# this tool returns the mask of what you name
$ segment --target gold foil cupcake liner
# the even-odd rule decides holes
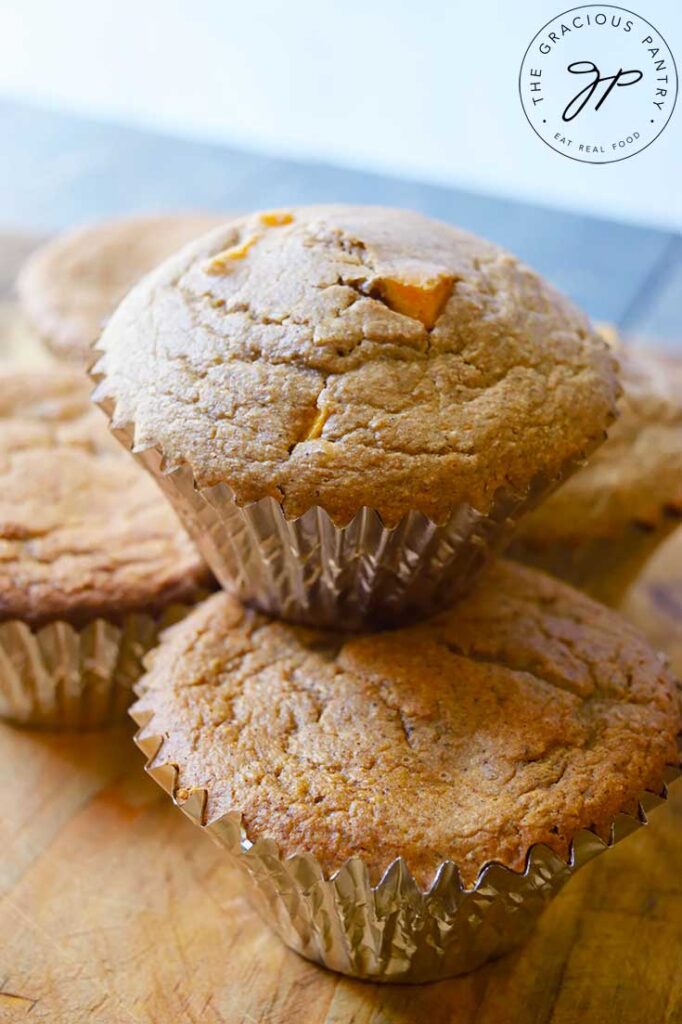
[[[296,519],[286,519],[280,503],[271,497],[240,507],[225,483],[199,489],[189,465],[166,470],[159,448],[134,449],[134,425],[112,426],[113,433],[156,479],[222,587],[245,603],[275,617],[312,626],[352,630],[383,628],[435,612],[466,591],[490,555],[508,539],[517,519],[541,500],[580,463],[572,459],[556,480],[538,474],[524,496],[499,495],[487,515],[464,503],[458,506],[445,524],[436,524],[420,512],[410,511],[396,527],[385,527],[376,511],[363,507],[346,526],[337,526],[322,508],[314,506]],[[112,403],[105,400],[99,404],[110,417],[113,413]]]
[[[132,614],[124,616],[118,624],[99,618],[79,629],[61,619],[35,629],[19,619],[0,623],[0,717],[19,724],[56,729],[80,729],[97,728],[126,720],[128,708],[134,696],[133,685],[144,672],[142,658],[157,642],[160,632],[184,616],[190,607],[182,605],[172,605],[162,615]]]
[[[172,798],[175,804],[225,850],[229,864],[241,872],[249,898],[263,919],[289,947],[305,957],[337,972],[375,982],[429,982],[465,973],[508,951],[526,939],[547,904],[580,867],[648,822],[647,815],[668,797],[668,785],[681,774],[680,763],[669,767],[660,793],[642,792],[634,811],[617,815],[605,840],[586,828],[576,833],[566,861],[543,844],[531,847],[523,870],[519,873],[493,861],[483,867],[473,888],[463,887],[455,863],[446,860],[438,868],[432,886],[425,892],[417,885],[402,857],[391,864],[377,885],[372,885],[362,858],[351,858],[329,878],[312,854],[284,856],[275,842],[264,838],[251,843],[236,813],[205,824],[206,791],[198,788],[189,792],[177,790],[178,767],[162,761],[163,738],[146,729],[153,716],[132,707],[131,714],[141,728],[134,740],[147,757],[146,770]]]

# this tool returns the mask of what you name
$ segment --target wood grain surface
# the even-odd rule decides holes
[[[242,895],[239,879],[224,866],[223,854],[180,814],[142,770],[143,759],[132,743],[132,728],[80,735],[55,735],[0,726],[0,777],[3,799],[0,817],[0,1021],[48,1024],[213,1024],[219,1022],[254,1024],[518,1024],[682,1024],[682,785],[653,817],[651,825],[583,869],[547,911],[529,942],[520,950],[466,977],[420,987],[368,985],[325,972],[288,951],[261,923]],[[676,536],[639,584],[626,611],[682,662],[682,534]],[[1,310],[5,348],[26,365],[43,359],[40,347],[8,304]]]
[[[236,876],[224,867],[222,853],[169,803],[168,798],[145,775],[128,731],[57,736],[2,727],[0,731],[0,760],[4,797],[0,829],[0,936],[0,1020],[50,1024],[224,1022],[259,1024],[380,1024],[411,1022],[478,1024],[613,1022],[632,1024],[682,1021],[682,976],[678,967],[682,940],[682,800],[679,795],[653,816],[651,825],[586,867],[551,905],[530,941],[519,951],[468,976],[422,987],[378,986],[346,980],[307,963],[283,947],[250,910]]]

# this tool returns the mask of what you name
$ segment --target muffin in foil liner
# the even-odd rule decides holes
[[[613,537],[586,537],[581,544],[558,543],[540,545],[524,537],[514,538],[506,552],[508,556],[560,578],[614,609],[622,604],[630,588],[656,550],[681,523],[678,511],[665,509],[657,525],[635,522],[629,524]]]
[[[581,866],[648,822],[647,815],[668,798],[668,785],[682,774],[680,762],[667,768],[665,783],[659,793],[645,792],[614,820],[605,838],[583,828],[573,839],[567,862],[543,844],[530,848],[523,871],[517,872],[495,862],[484,865],[473,888],[463,887],[455,863],[446,860],[438,868],[432,886],[425,892],[418,886],[401,857],[390,865],[377,885],[372,885],[367,867],[359,857],[350,859],[329,878],[311,854],[284,856],[274,840],[249,841],[237,813],[205,824],[206,790],[180,790],[177,785],[178,767],[159,760],[163,737],[141,735],[152,716],[133,707],[130,712],[141,729],[134,739],[147,758],[146,770],[171,797],[176,805],[224,850],[229,864],[240,871],[250,900],[263,919],[293,951],[330,969],[371,982],[423,983],[466,973],[508,951],[525,940],[548,903]]]
[[[142,658],[157,642],[160,632],[185,616],[190,607],[183,605],[171,605],[159,617],[143,613],[127,614],[117,624],[99,617],[79,629],[65,621],[57,620],[36,628],[20,620],[10,620],[0,623],[0,717],[24,725],[54,729],[81,730],[116,724],[126,720],[128,708],[133,698],[133,686],[143,672]]]
[[[573,459],[556,481],[538,474],[524,496],[498,495],[488,515],[462,503],[444,524],[437,524],[418,511],[409,512],[396,527],[385,527],[376,511],[363,507],[346,526],[337,526],[322,508],[315,506],[296,519],[287,519],[279,502],[269,497],[245,506],[239,506],[227,484],[198,488],[188,465],[166,471],[160,451],[154,447],[135,449],[133,424],[112,427],[113,433],[156,479],[223,588],[245,603],[273,616],[304,625],[351,630],[392,626],[439,609],[467,590],[491,553],[508,541],[517,518],[540,501],[579,464]],[[109,403],[101,402],[104,412],[113,413]]]

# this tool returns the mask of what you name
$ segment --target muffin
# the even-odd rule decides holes
[[[490,243],[412,212],[370,207],[325,206],[255,214],[222,227],[164,263],[124,299],[96,347],[103,353],[92,372],[99,383],[94,397],[111,417],[113,429],[158,479],[224,587],[266,611],[294,621],[358,628],[396,622],[439,606],[469,585],[489,549],[506,537],[513,522],[601,441],[614,412],[617,385],[612,357],[580,312],[531,271]]]
[[[651,354],[619,347],[623,390],[619,418],[609,432],[608,441],[591,457],[587,465],[523,520],[509,550],[511,556],[561,577],[613,607],[621,603],[629,587],[659,544],[678,526],[682,518],[682,363]]]
[[[5,301],[0,300],[0,360],[4,362],[11,362],[14,367],[26,368],[46,363],[50,361],[49,357],[42,343],[28,323],[24,315],[15,302]]]
[[[26,724],[87,728],[125,718],[134,682],[141,673],[141,657],[156,641],[159,629],[175,620],[204,593],[209,577],[203,561],[155,486],[112,439],[100,412],[89,403],[89,382],[81,372],[55,368],[42,372],[2,372],[0,380],[0,715]]]
[[[619,616],[543,573],[505,561],[487,567],[466,599],[428,621],[398,631],[354,636],[287,624],[245,609],[226,593],[212,597],[166,634],[149,658],[132,713],[141,728],[136,741],[151,758],[147,767],[189,815],[227,849],[230,861],[244,871],[261,910],[290,946],[334,969],[380,980],[424,980],[464,971],[505,950],[525,936],[546,901],[585,859],[614,842],[614,823],[646,821],[639,803],[644,791],[661,795],[678,762],[676,738],[681,722],[674,680],[657,654]]]
[[[682,529],[678,529],[662,544],[628,592],[619,610],[630,621],[643,633],[651,644],[664,652],[669,659],[674,673],[682,678]]]
[[[163,260],[190,241],[225,221],[225,215],[189,213],[129,217],[96,224],[64,233],[37,250],[21,270],[17,284],[20,301],[29,321],[54,354],[61,358],[83,364],[89,359],[91,346],[111,313],[132,285]]]

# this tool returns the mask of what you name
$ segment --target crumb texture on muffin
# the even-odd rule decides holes
[[[619,405],[619,417],[610,429],[608,439],[593,455],[587,464],[522,521],[518,535],[521,543],[539,547],[560,543],[575,545],[590,539],[618,537],[627,528],[633,526],[655,529],[665,521],[682,518],[682,362],[641,351],[618,348],[623,392]]]
[[[77,626],[99,616],[115,619],[126,611],[157,611],[173,602],[193,600],[209,577],[202,561],[155,484],[111,436],[102,415],[89,401],[90,384],[83,373],[55,367],[43,372],[2,372],[0,381],[0,620],[20,619],[36,626],[61,617]]]
[[[286,854],[309,852],[331,873],[355,854],[365,859],[375,883],[393,860],[402,855],[421,886],[429,885],[440,862],[454,860],[465,884],[472,885],[484,863],[495,859],[519,871],[530,846],[541,841],[565,857],[577,830],[593,826],[604,835],[617,812],[629,808],[644,788],[660,790],[665,765],[677,759],[675,737],[680,724],[674,679],[636,631],[611,612],[547,576],[506,561],[489,567],[468,599],[421,625],[394,632],[352,638],[283,624],[243,609],[225,593],[211,598],[166,635],[142,681],[134,717],[146,721],[140,735],[164,738],[153,764],[177,764],[179,798],[196,788],[207,790],[206,823],[232,812],[241,813],[249,839],[273,838]]]
[[[105,322],[129,289],[158,264],[184,245],[225,221],[226,216],[194,213],[178,213],[128,217],[99,223],[62,234],[38,249],[22,268],[17,284],[21,303],[36,330],[57,354],[71,360],[85,361]]]
[[[98,343],[97,398],[112,410],[115,424],[134,424],[136,447],[159,446],[168,468],[188,463],[200,487],[228,483],[240,504],[273,496],[291,518],[318,504],[338,522],[346,521],[362,506],[374,507],[390,525],[414,508],[440,522],[462,501],[486,513],[500,490],[524,497],[535,476],[555,478],[601,439],[614,411],[617,386],[612,357],[581,313],[530,269],[496,246],[415,213],[380,208],[331,206],[258,214],[232,222],[168,261],[125,298]]]

